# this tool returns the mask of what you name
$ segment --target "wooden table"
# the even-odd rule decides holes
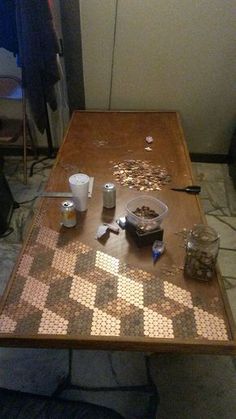
[[[77,111],[73,115],[66,135],[47,185],[46,191],[69,191],[68,176],[79,171],[94,177],[94,187],[87,212],[79,214],[77,227],[70,229],[60,226],[60,205],[62,198],[42,198],[23,249],[3,297],[0,312],[0,344],[7,346],[56,347],[63,348],[92,348],[125,350],[169,351],[207,353],[235,353],[235,332],[230,310],[224,292],[219,274],[207,283],[185,278],[183,272],[185,250],[182,232],[195,224],[204,222],[198,196],[171,191],[170,186],[185,186],[193,183],[190,161],[178,115],[174,112],[99,112]],[[120,185],[113,173],[115,164],[131,159],[166,168],[171,177],[171,183],[163,186],[161,190],[147,193],[160,199],[168,205],[169,212],[163,223],[166,251],[157,263],[153,265],[150,246],[138,249],[131,236],[122,229],[118,235],[111,233],[108,239],[101,242],[95,239],[97,227],[104,222],[112,222],[125,213],[125,205],[130,198],[140,195],[140,191]],[[102,185],[109,181],[115,182],[117,189],[117,203],[115,210],[104,210],[102,203]],[[154,138],[150,151],[145,150],[146,145],[145,138],[148,134]]]

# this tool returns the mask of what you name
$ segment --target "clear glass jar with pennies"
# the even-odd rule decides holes
[[[184,273],[188,276],[200,280],[207,281],[211,279],[215,273],[215,269],[216,263],[219,247],[219,235],[214,229],[209,226],[205,225],[195,225],[193,229],[189,233],[187,238],[186,247],[186,254],[185,258]]]

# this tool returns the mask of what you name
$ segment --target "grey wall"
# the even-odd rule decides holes
[[[163,110],[170,109],[178,110],[181,115],[190,152],[209,153],[227,153],[232,130],[235,123],[235,76],[236,72],[235,49],[235,15],[236,9],[234,0],[122,0],[77,0],[80,4],[85,97],[87,109],[159,109]]]

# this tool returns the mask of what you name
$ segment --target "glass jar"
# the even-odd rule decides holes
[[[217,232],[212,228],[206,225],[196,225],[189,233],[186,244],[186,252],[184,269],[184,273],[189,277],[205,281],[210,280],[213,276],[215,272],[215,268],[219,247],[219,236]]]

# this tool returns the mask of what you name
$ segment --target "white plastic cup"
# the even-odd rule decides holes
[[[69,183],[73,197],[76,209],[79,211],[86,211],[88,206],[88,200],[89,180],[89,176],[80,172],[69,177]]]

